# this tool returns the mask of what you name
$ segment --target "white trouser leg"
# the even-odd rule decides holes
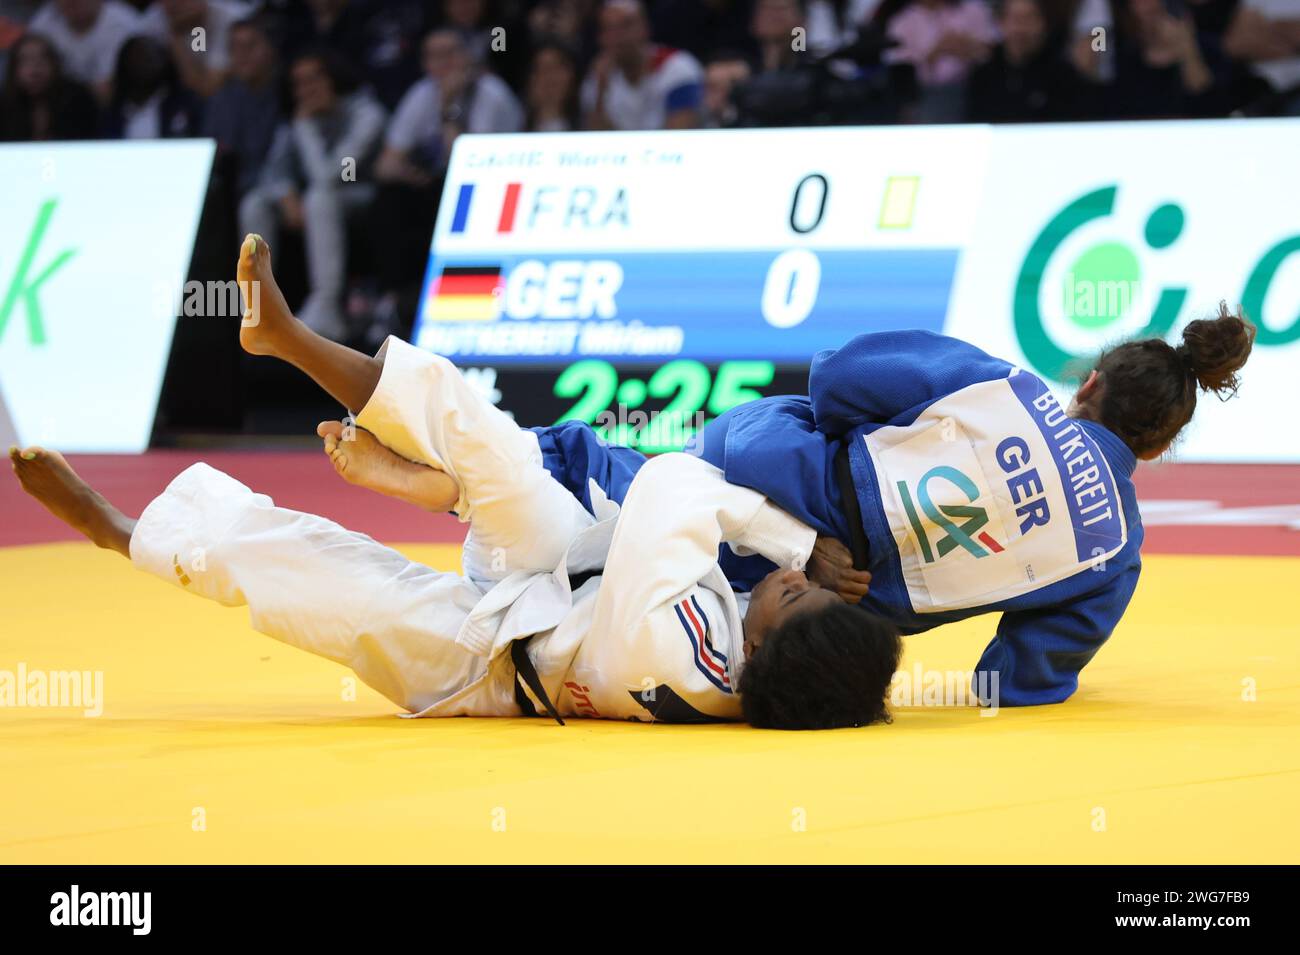
[[[345,277],[346,257],[346,232],[344,204],[339,190],[332,185],[312,185],[303,195],[304,243],[310,291],[298,312],[299,319],[319,334],[334,340],[341,340],[347,333],[340,302]]]
[[[305,228],[304,241],[311,292],[330,295],[336,298],[342,292],[346,259],[346,226],[343,199],[338,188],[331,185],[315,185],[307,189],[303,199]]]
[[[207,465],[197,463],[180,474],[142,513],[129,544],[134,565],[192,592],[229,606],[248,605],[253,628],[273,638],[347,666],[364,682],[409,712],[420,711],[462,689],[484,674],[487,661],[462,649],[455,641],[460,626],[484,592],[468,580],[417,564],[370,538],[320,517],[273,506],[272,500]]]
[[[553,571],[576,534],[593,523],[593,517],[545,469],[535,435],[518,427],[511,419],[472,389],[450,361],[390,337],[378,352],[384,363],[379,385],[356,421],[389,448],[410,460],[441,468],[457,481],[462,493],[455,509],[461,520],[472,523],[463,558],[466,574],[476,582],[495,582],[516,571]]]

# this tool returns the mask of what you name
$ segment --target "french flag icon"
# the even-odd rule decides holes
[[[507,234],[513,231],[515,223],[520,193],[522,186],[521,182],[511,182],[506,185],[498,219],[497,234]],[[464,183],[459,187],[455,209],[450,230],[451,234],[463,234],[466,230],[471,206],[476,190],[476,183]]]

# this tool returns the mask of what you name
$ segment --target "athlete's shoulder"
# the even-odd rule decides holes
[[[574,668],[579,677],[587,673],[586,686],[598,690],[589,696],[602,715],[665,722],[694,723],[732,721],[740,718],[739,700],[735,691],[737,672],[728,612],[717,595],[702,584],[684,591],[647,614],[619,646],[582,651],[582,666]],[[595,672],[606,674],[603,679],[593,676]]]
[[[711,687],[718,692],[729,696],[734,693],[731,656],[730,637],[725,628],[726,615],[717,598],[711,591],[696,587],[672,604],[671,611],[677,626],[669,625],[670,632],[679,640],[675,659],[687,662],[689,666],[674,666],[676,670],[689,678],[688,683],[699,688]]]
[[[693,693],[706,691],[730,697],[734,694],[743,642],[742,626],[729,587],[725,597],[703,581],[678,595],[664,609],[665,630],[662,635],[666,676],[671,677],[678,690]]]

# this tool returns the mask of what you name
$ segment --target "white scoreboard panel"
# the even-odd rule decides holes
[[[570,134],[462,137],[456,144],[437,224],[417,335],[418,344],[459,359],[508,363],[565,362],[592,357],[618,361],[757,359],[806,364],[810,355],[866,328],[942,325],[958,256],[974,225],[989,131],[975,127],[959,130],[828,129],[707,133]]]

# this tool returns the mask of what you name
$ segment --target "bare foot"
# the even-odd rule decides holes
[[[77,475],[59,452],[33,446],[22,450],[11,446],[9,453],[12,467],[25,491],[37,499],[54,515],[100,547],[114,550],[129,558],[129,542],[136,522],[116,509]]]
[[[324,439],[324,450],[330,458],[337,473],[346,481],[413,504],[430,511],[443,512],[451,510],[459,498],[459,488],[455,481],[444,472],[424,464],[408,461],[383,445],[368,431],[336,421],[328,421],[318,424],[317,434]]]
[[[271,265],[271,251],[265,240],[251,233],[245,239],[241,247],[237,268],[237,280],[244,296],[246,309],[241,325],[240,334],[241,346],[252,355],[279,355],[286,340],[293,334],[298,321],[292,314],[274,278]]]

